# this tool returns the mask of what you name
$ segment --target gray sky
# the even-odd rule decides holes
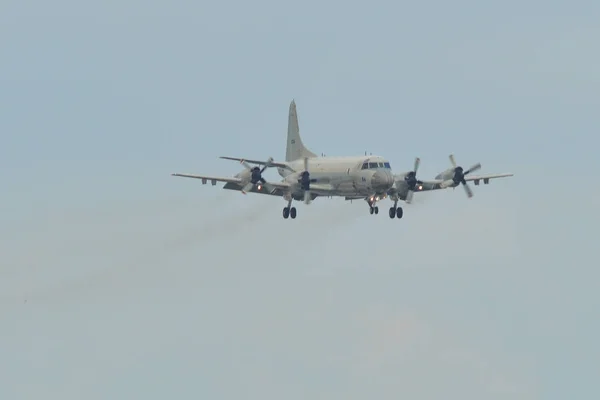
[[[597,398],[599,369],[598,266],[594,259],[598,222],[597,154],[600,99],[599,2],[528,1],[378,2],[185,2],[109,1],[97,4],[61,0],[50,2],[5,1],[0,5],[0,175],[3,187],[0,211],[0,399],[161,399],[172,396],[219,399],[397,399],[534,399]],[[241,170],[239,164],[217,159],[220,155],[284,158],[288,106],[293,97],[297,102],[302,138],[311,150],[329,155],[359,155],[367,151],[387,157],[397,173],[411,168],[415,156],[421,157],[420,178],[430,178],[449,166],[449,152],[465,167],[481,161],[483,172],[512,172],[517,175],[474,188],[475,198],[468,200],[461,189],[418,194],[400,221],[387,218],[388,201],[380,205],[384,212],[372,217],[365,203],[322,198],[307,206],[299,203],[297,220],[281,219],[282,199],[236,193],[170,176],[173,171],[231,175]]]

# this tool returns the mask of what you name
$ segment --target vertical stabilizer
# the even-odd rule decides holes
[[[293,99],[289,108],[286,154],[286,161],[292,161],[306,157],[312,158],[317,156],[307,149],[304,145],[300,137],[298,119],[295,102]]]

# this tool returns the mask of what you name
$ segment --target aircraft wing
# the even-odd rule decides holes
[[[269,162],[267,161],[253,160],[242,158],[238,158],[222,156],[218,158],[229,160],[237,161],[242,162],[246,162],[251,164],[264,165],[268,165],[272,167],[287,169],[293,172],[296,172],[292,168],[287,165],[288,164],[273,161]]]
[[[500,174],[496,174],[476,175],[469,175],[465,177],[465,181],[474,181],[475,185],[479,185],[479,181],[484,180],[486,184],[489,180],[489,179],[493,179],[512,176],[515,174],[509,173],[504,173]]]
[[[223,189],[242,191],[243,188],[246,182],[239,178],[233,177],[224,177],[208,176],[183,173],[173,173],[172,176],[200,179],[204,185],[210,180],[213,186],[218,182],[225,182]],[[256,185],[248,192],[253,193],[266,194],[278,196],[282,196],[284,192],[289,186],[289,184],[282,182],[267,182],[267,185],[261,185],[259,189]],[[265,186],[270,186],[273,192],[269,192]]]
[[[221,177],[200,175],[183,173],[173,173],[172,176],[185,177],[187,178],[200,179],[204,185],[210,180],[213,186],[218,182],[225,182],[223,189],[241,191],[246,182],[239,178],[233,177]],[[247,192],[252,193],[267,194],[282,197],[284,193],[290,189],[290,184],[287,182],[274,182],[268,181],[266,185],[255,186]],[[310,185],[310,192],[322,196],[331,196],[335,195],[335,188],[329,184],[317,184],[315,183]],[[270,186],[273,190],[270,192],[265,186]]]
[[[466,182],[473,181],[478,186],[482,179],[487,185],[490,179],[500,178],[513,176],[515,174],[509,173],[502,173],[500,174],[496,174],[474,175],[468,175],[464,178]],[[417,192],[444,189],[444,187],[441,187],[441,183],[445,181],[442,180],[432,180],[428,181],[422,181],[422,188]]]
[[[207,184],[207,181],[211,181],[212,185],[216,185],[216,182],[234,183],[241,184],[242,180],[238,178],[232,177],[222,177],[206,176],[193,174],[181,173],[173,173],[172,176],[184,177],[188,178],[201,179],[203,184]]]

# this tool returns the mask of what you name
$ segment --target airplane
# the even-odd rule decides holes
[[[283,219],[297,218],[297,208],[291,205],[293,201],[303,201],[309,205],[316,197],[342,197],[346,200],[364,199],[369,207],[370,214],[379,214],[377,202],[388,197],[393,201],[393,205],[389,210],[389,218],[403,218],[403,209],[397,205],[401,199],[410,205],[415,192],[454,188],[460,184],[466,189],[468,197],[472,197],[472,192],[466,181],[474,181],[477,186],[482,179],[486,185],[490,179],[512,176],[512,173],[474,176],[466,176],[482,167],[480,162],[467,170],[455,164],[454,156],[450,155],[452,167],[439,174],[431,181],[418,180],[416,175],[420,164],[420,158],[416,158],[412,170],[394,174],[389,161],[382,156],[372,155],[331,157],[327,156],[318,156],[305,146],[300,135],[296,105],[293,99],[289,106],[287,140],[285,161],[276,161],[271,157],[264,161],[224,156],[219,158],[241,162],[245,169],[231,177],[208,176],[185,173],[173,173],[172,176],[200,179],[203,185],[210,181],[213,186],[218,182],[225,182],[223,189],[239,191],[244,194],[256,193],[282,197],[287,203],[282,212]],[[267,168],[276,168],[282,180],[278,182],[268,181],[262,175]]]

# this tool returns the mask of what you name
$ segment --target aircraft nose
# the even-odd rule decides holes
[[[371,179],[371,185],[373,189],[378,190],[385,190],[391,187],[393,183],[393,177],[386,171],[376,171],[373,175]]]

